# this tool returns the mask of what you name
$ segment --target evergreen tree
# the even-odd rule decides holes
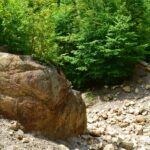
[[[6,45],[10,48],[11,52],[25,54],[30,54],[42,62],[49,64],[54,63],[62,68],[69,79],[78,87],[84,87],[90,82],[102,83],[102,82],[114,84],[114,82],[131,75],[134,65],[139,61],[144,58],[145,54],[149,52],[150,42],[150,0],[79,0],[81,1],[73,0],[0,0],[0,45]]]

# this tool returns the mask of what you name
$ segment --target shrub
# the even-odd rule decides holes
[[[66,37],[64,34],[63,38],[64,42],[69,35],[69,41],[68,39],[64,45],[72,42],[73,47],[67,48],[67,52],[64,46],[61,51],[62,53],[62,58],[61,63],[63,64],[63,68],[68,77],[73,83],[79,87],[84,87],[90,82],[114,84],[121,78],[127,77],[131,75],[135,63],[144,58],[145,54],[145,49],[146,45],[142,43],[138,43],[139,37],[137,33],[133,30],[134,26],[134,22],[131,21],[132,19],[129,11],[126,9],[124,4],[120,5],[116,11],[109,9],[111,7],[103,8],[101,4],[98,9],[96,4],[92,7],[84,4],[84,8],[82,8],[80,13],[77,14],[80,19],[78,23],[79,25],[79,30],[76,32],[70,32]],[[77,23],[76,20],[76,16],[70,20],[71,24]],[[84,9],[86,5],[87,9]],[[57,42],[60,43],[61,41]],[[63,22],[60,23],[63,24]]]

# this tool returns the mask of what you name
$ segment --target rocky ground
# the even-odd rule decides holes
[[[83,98],[87,105],[87,113],[88,121],[87,130],[86,134],[78,137],[69,139],[65,141],[51,141],[41,136],[37,133],[28,134],[23,132],[21,125],[14,121],[7,120],[1,117],[0,122],[0,149],[5,150],[70,150],[133,150],[150,150],[150,73],[142,69],[138,69],[138,70],[132,80],[124,83],[121,85],[109,87],[107,85],[102,88],[103,89],[86,92],[82,94]]]

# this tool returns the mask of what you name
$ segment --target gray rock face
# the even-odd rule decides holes
[[[54,67],[50,68],[39,64],[33,61],[27,57],[23,57],[5,53],[0,53],[0,114],[4,115],[5,117],[18,120],[24,127],[26,131],[41,131],[42,133],[47,135],[51,138],[64,138],[81,134],[85,131],[86,125],[86,110],[85,105],[81,98],[80,94],[70,88],[70,83],[66,80],[65,76]]]

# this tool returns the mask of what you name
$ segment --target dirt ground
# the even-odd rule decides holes
[[[25,133],[20,129],[14,128],[16,121],[4,119],[1,115],[0,120],[0,150],[69,150],[108,150],[150,150],[150,72],[142,66],[136,70],[133,78],[129,81],[124,82],[122,85],[118,85],[109,87],[107,85],[100,89],[89,91],[82,93],[82,96],[87,106],[87,119],[88,117],[87,131],[84,135],[77,137],[68,139],[64,141],[60,140],[55,141],[51,141],[42,136],[37,133]]]

